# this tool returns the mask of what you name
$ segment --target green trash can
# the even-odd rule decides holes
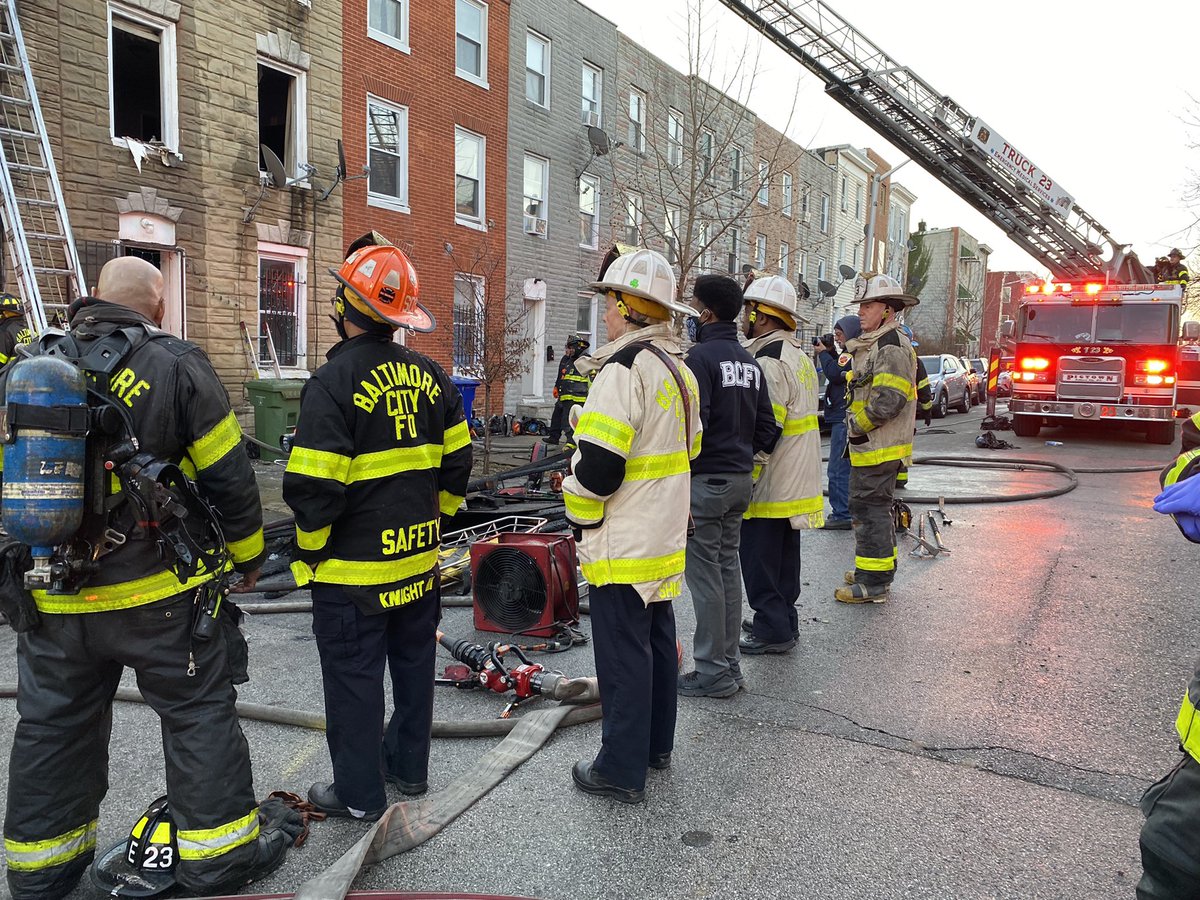
[[[300,409],[300,397],[304,379],[259,379],[244,384],[255,415],[255,439],[275,447],[281,447],[281,437],[296,425]],[[271,461],[284,457],[282,451],[274,452],[260,447],[262,460]]]

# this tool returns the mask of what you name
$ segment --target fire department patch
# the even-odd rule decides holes
[[[854,296],[855,300],[862,300],[866,295],[868,281],[864,276],[860,275],[855,279]]]
[[[852,360],[852,355],[848,353],[841,353],[838,359],[839,366],[845,366],[849,364]]]

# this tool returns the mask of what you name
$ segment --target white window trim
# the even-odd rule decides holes
[[[457,142],[459,132],[478,139],[480,143],[479,200],[479,215],[477,219],[459,214],[455,208],[455,220],[457,224],[480,231],[487,231],[486,220],[486,156],[487,142],[485,136],[456,125],[455,130],[455,146]],[[456,161],[454,173],[457,180],[457,159]]]
[[[525,96],[527,101],[540,108],[549,110],[551,103],[551,92],[552,42],[550,38],[533,29],[527,29],[526,60],[526,71],[530,71],[528,55],[528,40],[530,36],[544,44],[544,53],[545,71],[537,73],[544,78],[545,92],[545,102],[541,103],[529,97],[527,84]]]
[[[367,0],[367,7],[368,37],[403,53],[411,54],[411,47],[409,41],[409,12],[411,0],[402,0],[401,7],[401,36],[398,38],[385,32],[374,29],[370,26],[370,6],[371,0]]]
[[[370,189],[370,181],[368,176],[367,183],[367,206],[385,209],[407,214],[411,213],[409,187],[409,144],[408,135],[409,113],[408,107],[392,103],[369,93],[367,99],[367,154],[369,160],[371,148],[370,121],[369,106],[373,104],[403,115],[402,148],[400,153],[402,172],[402,187],[404,199],[395,198],[385,194],[373,193]]]
[[[755,234],[755,243],[754,260],[756,268],[760,270],[766,269],[767,249],[767,240],[765,234],[760,232]]]
[[[671,261],[673,265],[682,265],[682,250],[679,232],[680,228],[681,211],[679,207],[668,205],[665,207],[664,224],[664,244],[668,251],[667,256],[670,262],[670,251],[673,243],[675,260]]]
[[[625,209],[624,232],[627,239],[630,228],[636,227],[638,240],[630,243],[640,244],[644,237],[644,222],[645,210],[642,195],[630,192],[625,196]],[[636,213],[634,217],[630,216],[631,211]]]
[[[759,183],[756,198],[759,205],[765,207],[769,206],[770,180],[770,164],[767,159],[760,157],[758,160],[758,179]]]
[[[308,161],[308,119],[307,96],[307,72],[301,69],[292,67],[260,54],[257,58],[257,64],[286,74],[296,79],[296,90],[293,99],[294,108],[292,113],[298,115],[297,126],[295,133],[296,172],[286,173],[289,179],[298,179],[291,187],[311,188],[304,166]],[[260,178],[268,174],[260,171]],[[256,102],[256,121],[257,119],[257,100]]]
[[[791,173],[783,172],[781,178],[781,211],[784,216],[791,218],[793,213],[794,197],[794,183]]]
[[[780,273],[785,279],[790,277],[790,265],[791,259],[790,244],[785,241],[781,241],[780,245],[779,262],[779,266]]]
[[[259,241],[257,247],[256,283],[261,281],[261,259],[268,259],[286,261],[294,264],[297,275],[297,361],[295,366],[280,366],[281,374],[285,377],[309,378],[311,374],[307,364],[308,268],[309,250],[304,247]],[[258,334],[263,334],[261,300],[256,291],[256,319],[258,326]]]
[[[735,146],[731,148],[730,168],[731,186],[735,194],[740,195],[745,184],[744,170],[744,154],[741,147]],[[734,164],[736,159],[736,167]]]
[[[579,191],[585,179],[591,184],[594,200],[594,210],[590,244],[580,243],[580,247],[584,249],[595,250],[599,248],[600,208],[600,197],[599,190],[600,178],[589,173],[583,173],[580,177],[577,187],[577,205]],[[576,212],[581,216],[583,208],[579,207]]]
[[[487,3],[482,0],[464,0],[462,1],[481,9],[480,61],[480,76],[457,67],[457,38],[458,34],[457,13],[457,6],[458,0],[456,0],[455,45],[455,55],[456,59],[455,72],[456,76],[486,89],[490,89],[488,77],[489,9]]]
[[[128,141],[115,133],[115,107],[113,93],[113,45],[112,36],[114,16],[159,33],[159,59],[161,92],[161,115],[163,126],[162,141],[169,151],[179,159],[183,158],[179,148],[180,141],[176,36],[175,23],[119,4],[109,3],[107,7],[107,27],[109,128],[112,145],[128,148]]]
[[[601,324],[598,299],[600,295],[590,290],[578,292],[577,297],[578,302],[587,302],[589,307],[590,330],[585,332],[593,345],[598,345],[598,330]],[[578,304],[577,302],[576,315],[576,334],[580,331],[578,327]]]
[[[603,112],[604,69],[594,63],[584,60],[581,67],[581,96],[580,116],[582,122],[584,113],[583,102],[586,99],[590,101],[583,93],[584,80],[583,75],[589,70],[597,74],[595,81],[598,95],[595,99],[597,120],[597,127],[603,128],[604,123]]]
[[[676,167],[682,165],[684,157],[684,130],[682,113],[673,108],[669,108],[667,116],[667,166]]]
[[[523,156],[522,185],[522,212],[523,218],[529,214],[525,212],[524,174],[524,161],[531,159],[542,163],[542,179],[541,190],[542,196],[538,199],[541,205],[541,213],[539,217],[546,220],[546,234],[538,235],[525,235],[543,240],[548,240],[549,202],[550,160],[539,155],[526,152]]]
[[[635,119],[628,114],[628,104],[626,110],[628,123],[634,123],[638,126],[636,146],[630,148],[640,154],[646,152],[646,119],[647,93],[631,86],[629,92],[630,99],[635,95],[640,99],[639,108],[639,118]]]
[[[485,342],[487,338],[486,327],[487,323],[486,314],[486,282],[483,276],[470,273],[455,271],[453,275],[453,282],[451,316],[451,340],[452,374],[461,375],[468,371],[460,368],[454,359],[455,351],[453,344],[454,318],[454,308],[457,298],[457,283],[460,279],[474,283],[476,288],[474,298],[480,327],[479,332]]]

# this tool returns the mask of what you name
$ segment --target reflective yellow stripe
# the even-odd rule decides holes
[[[465,498],[463,496],[455,495],[447,491],[439,491],[439,509],[442,515],[451,516],[456,514]]]
[[[1164,487],[1171,485],[1176,483],[1180,476],[1190,463],[1200,455],[1200,447],[1180,455],[1172,466],[1168,471],[1164,479]]]
[[[928,378],[923,378],[918,382],[917,387],[917,391],[930,388],[930,383]]]
[[[824,501],[822,495],[817,497],[783,501],[771,501],[751,502],[743,518],[788,518],[799,515],[807,515],[823,511]]]
[[[351,462],[345,480],[346,484],[392,476],[403,472],[436,468],[440,463],[442,455],[442,446],[435,444],[426,444],[412,447],[399,447],[388,450],[369,453],[356,456]]]
[[[257,839],[259,832],[258,810],[254,809],[245,817],[211,829],[189,830],[178,830],[177,838],[180,860],[200,860],[214,858]]]
[[[260,528],[247,538],[227,542],[227,547],[235,563],[245,562],[253,559],[263,551],[265,546],[263,530]]]
[[[295,447],[288,458],[286,472],[309,477],[328,479],[344,483],[352,463],[350,458],[341,454],[304,447]]]
[[[635,431],[631,426],[614,418],[596,412],[584,412],[581,417],[574,431],[576,441],[582,438],[587,437],[611,447],[623,456],[627,456],[631,449]]]
[[[194,462],[185,454],[182,458],[179,464],[181,471],[188,477],[194,479],[196,478],[198,473]]]
[[[444,448],[442,453],[446,455],[456,452],[471,443],[470,432],[468,423],[464,420],[446,430],[443,437]]]
[[[1200,412],[1196,412],[1198,413],[1192,415],[1189,420],[1192,425],[1198,429],[1200,429]]]
[[[895,566],[895,557],[878,558],[874,558],[855,556],[855,568],[865,571],[885,572],[892,571]]]
[[[187,448],[188,455],[194,463],[198,471],[211,467],[222,459],[233,449],[241,443],[242,433],[235,414],[231,411],[208,432]]]
[[[782,431],[784,436],[791,436],[803,434],[812,431],[817,430],[819,426],[817,415],[808,415],[810,416],[794,417],[788,418],[783,422]]]
[[[787,411],[785,406],[781,404],[772,403],[772,407],[776,423],[782,426],[786,419],[786,415]]]
[[[52,595],[40,590],[32,591],[37,607],[42,613],[57,614],[101,612],[130,608],[146,604],[192,590],[212,579],[213,573],[201,573],[181,584],[171,571],[163,571],[137,580],[109,585],[84,587],[79,593],[72,595]]]
[[[910,443],[866,451],[857,451],[854,444],[850,444],[852,466],[868,466],[877,465],[885,462],[904,459],[912,454],[912,445]]]
[[[6,354],[0,353],[0,366],[5,364],[12,358]]]
[[[896,480],[900,482],[907,482],[909,476],[907,470],[903,469],[897,474]]]
[[[763,466],[762,464],[754,464],[752,470],[752,480],[757,481],[760,477],[762,472]]]
[[[859,409],[854,415],[853,419],[862,433],[867,433],[875,429],[876,425],[870,421],[865,409]]]
[[[579,496],[564,491],[563,497],[567,514],[572,521],[583,524],[592,525],[602,520],[604,516],[604,502],[601,500]]]
[[[1191,700],[1189,693],[1185,692],[1176,723],[1176,730],[1183,748],[1195,761],[1200,762],[1200,728],[1195,728],[1196,709]]]
[[[30,842],[17,841],[6,837],[4,843],[8,869],[15,871],[31,872],[58,866],[94,849],[96,845],[98,820],[93,820],[85,825],[49,839]]]
[[[368,561],[329,559],[320,562],[313,577],[316,582],[349,585],[380,585],[409,579],[426,573],[438,565],[438,548],[396,560]]]
[[[300,560],[296,560],[291,563],[289,567],[298,587],[302,587],[312,582],[314,575],[313,570],[308,563]]]
[[[905,398],[910,400],[915,398],[916,392],[913,382],[903,377],[887,373],[878,373],[873,376],[872,387],[892,388],[902,394]]]
[[[642,559],[632,558],[599,560],[581,565],[582,574],[589,583],[596,586],[601,586],[612,583],[629,584],[658,581],[682,573],[684,569],[686,555],[684,550],[662,556]]]
[[[659,454],[650,454],[631,458],[627,461],[625,479],[629,481],[648,480],[686,473],[690,471],[690,462],[687,454],[681,450],[673,453]]]
[[[324,547],[328,540],[331,530],[331,526],[326,526],[315,531],[309,532],[302,530],[298,525],[296,528],[296,539],[298,548],[305,551],[314,551],[319,550]]]
[[[702,438],[703,432],[699,430],[693,437],[692,447],[689,455],[692,460],[698,457],[701,451]]]

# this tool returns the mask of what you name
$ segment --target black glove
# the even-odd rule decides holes
[[[924,423],[927,427],[931,425],[932,419],[932,408],[924,409]]]
[[[299,811],[290,807],[280,797],[270,797],[259,806],[260,831],[266,833],[278,831],[287,834],[289,844],[293,843],[308,831],[304,819],[304,815]]]

